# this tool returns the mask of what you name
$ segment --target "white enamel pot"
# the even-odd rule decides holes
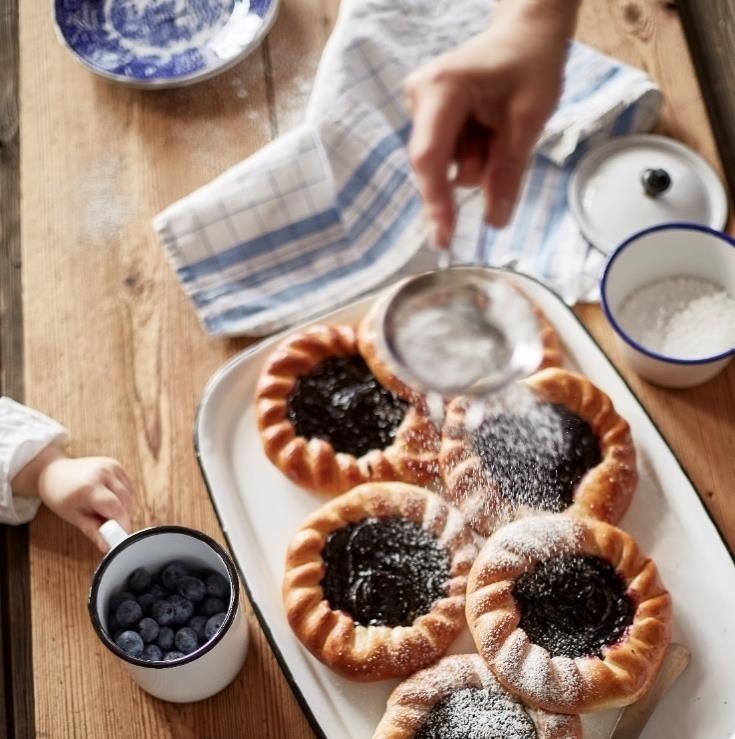
[[[160,526],[140,530],[129,535],[114,521],[107,521],[99,531],[111,547],[94,572],[88,600],[88,607],[93,627],[104,645],[124,663],[134,680],[148,693],[163,700],[184,703],[205,699],[224,689],[239,673],[247,654],[249,639],[247,624],[239,604],[239,583],[234,564],[223,548],[207,535],[189,528],[178,526]],[[125,583],[130,573],[140,566],[154,573],[173,560],[181,561],[195,568],[212,570],[222,575],[229,583],[230,595],[225,621],[213,638],[190,654],[169,662],[149,662],[129,655],[117,646],[107,631],[109,603],[113,594],[125,589]]]

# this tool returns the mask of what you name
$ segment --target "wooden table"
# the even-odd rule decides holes
[[[222,172],[298,121],[324,43],[336,18],[337,0],[284,0],[282,12],[266,43],[246,61],[216,79],[188,89],[156,93],[136,92],[112,86],[81,69],[54,39],[47,0],[26,0],[20,7],[21,230],[23,292],[25,401],[65,423],[73,433],[73,454],[105,453],[120,458],[138,483],[133,524],[137,527],[173,521],[198,528],[222,540],[192,449],[192,423],[202,388],[211,373],[248,342],[206,337],[151,232],[150,220],[160,209]],[[233,685],[211,700],[187,706],[162,703],[143,694],[93,634],[86,611],[86,591],[99,555],[78,533],[44,510],[30,528],[30,598],[32,610],[33,705],[14,688],[16,735],[29,735],[30,719],[41,737],[300,737],[312,734],[249,610],[253,641],[245,669]],[[661,0],[587,0],[578,36],[595,46],[650,72],[662,86],[667,100],[661,130],[690,144],[716,166],[720,166],[676,9]],[[621,369],[677,453],[730,544],[735,545],[735,363],[726,372],[702,388],[675,392],[656,389]],[[617,364],[610,333],[597,306],[585,306],[577,312]],[[6,374],[12,372],[11,339],[4,340]],[[15,272],[6,257],[6,278],[12,282]]]

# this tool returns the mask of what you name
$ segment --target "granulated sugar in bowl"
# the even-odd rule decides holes
[[[638,374],[656,384],[669,387],[690,387],[705,382],[722,370],[735,352],[735,241],[727,234],[695,224],[671,223],[649,228],[630,237],[613,252],[604,270],[600,288],[603,308],[617,336],[622,357]]]

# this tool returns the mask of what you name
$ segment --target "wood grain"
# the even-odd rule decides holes
[[[705,3],[694,0],[678,0],[677,5],[680,11],[686,36],[702,90],[725,173],[731,192],[735,191],[735,103],[735,29],[732,20],[735,13],[735,3],[731,0],[709,0]]]
[[[27,402],[64,422],[72,431],[75,454],[105,453],[119,457],[138,482],[134,525],[176,522],[201,529],[223,540],[192,454],[191,428],[202,387],[212,372],[247,342],[213,339],[204,335],[152,236],[148,221],[160,209],[208,180],[296,123],[336,10],[337,0],[287,0],[268,41],[258,52],[223,76],[188,89],[150,94],[111,86],[78,67],[54,39],[46,0],[27,0],[21,7],[22,231]],[[218,697],[186,707],[162,703],[143,694],[95,638],[86,615],[85,596],[98,554],[74,531],[44,510],[31,527],[31,585],[36,728],[39,737],[308,737],[312,734],[251,614],[253,645],[242,675]],[[651,71],[669,96],[663,128],[691,144],[716,164],[715,150],[676,14],[662,2],[589,0],[583,13],[580,35],[600,48]],[[707,503],[735,542],[732,471],[733,370],[705,388],[670,394],[631,380],[702,490],[713,493]],[[611,338],[597,307],[578,311],[613,357]]]
[[[78,67],[53,38],[47,3],[37,0],[21,7],[21,48],[35,50],[21,58],[21,116],[24,135],[22,193],[28,402],[64,422],[72,432],[74,454],[105,453],[121,459],[137,481],[135,526],[179,521],[223,539],[192,454],[192,426],[201,389],[212,372],[245,343],[209,339],[202,331],[152,235],[148,222],[156,212],[262,146],[272,136],[262,53],[258,52],[223,76],[193,88],[150,94],[110,86]],[[31,555],[36,723],[39,737],[286,737],[312,735],[251,614],[253,642],[246,666],[238,680],[220,695],[199,704],[182,707],[150,699],[129,679],[121,665],[99,644],[89,624],[84,600],[98,555],[77,533],[44,510],[32,525]],[[311,2],[290,2],[271,33],[271,43],[304,51],[304,18],[312,18],[319,34],[307,33],[316,50],[327,36]],[[315,51],[297,60],[301,75],[312,75],[319,54]]]
[[[18,9],[16,0],[8,0],[0,5],[0,395],[8,395],[19,400],[23,400],[23,381],[20,222],[20,150],[18,92]],[[31,619],[28,550],[28,526],[15,527],[1,526],[0,531],[0,656],[3,674],[0,680],[0,725],[5,736],[21,739],[33,736],[33,696],[31,642],[28,626]]]

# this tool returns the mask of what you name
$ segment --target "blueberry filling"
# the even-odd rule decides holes
[[[572,504],[576,486],[587,471],[601,462],[598,440],[586,422],[560,405],[543,403],[536,406],[530,415],[519,415],[503,412],[486,419],[475,434],[475,447],[485,468],[506,500],[517,505],[521,504],[548,511],[561,512]]]
[[[326,566],[322,584],[324,594],[332,609],[345,611],[358,623],[366,625],[410,626],[417,617],[428,612],[436,600],[445,596],[450,574],[449,556],[432,535],[418,524],[404,518],[369,518],[336,530],[327,539],[322,554]]]
[[[521,612],[520,628],[526,631],[530,641],[547,649],[553,656],[562,655],[573,657],[593,656],[602,657],[602,650],[620,640],[633,621],[636,605],[626,591],[626,584],[611,564],[598,557],[586,555],[560,555],[541,562],[532,570],[523,574],[515,583],[513,594]]]
[[[421,726],[415,734],[415,739],[536,739],[537,735],[534,724],[522,706],[509,697],[486,688],[465,688],[453,692],[432,708]]]
[[[360,356],[325,359],[306,374],[298,378],[287,400],[287,417],[294,426],[298,435],[308,438],[319,438],[329,442],[336,451],[361,456],[373,449],[384,449],[393,443],[397,429],[403,420],[408,405],[380,385]]]

